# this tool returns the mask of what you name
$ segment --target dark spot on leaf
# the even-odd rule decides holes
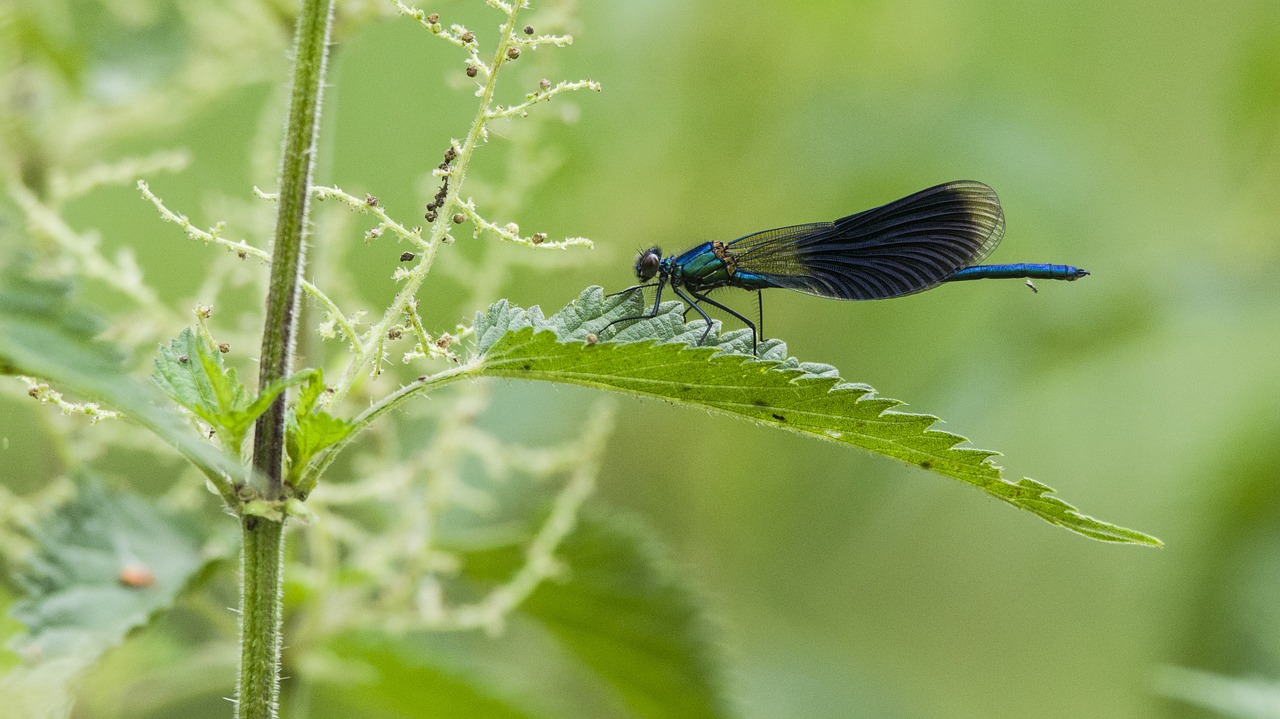
[[[521,370],[527,371],[531,370],[531,364],[527,363],[526,363],[521,366]]]
[[[781,422],[785,422],[787,421],[785,417],[785,416],[779,414],[773,413],[775,414],[770,415],[775,419]]]
[[[757,407],[763,408],[768,406],[768,403],[761,399],[753,399],[753,404]]]
[[[923,469],[928,470],[932,468],[933,464],[931,460],[924,460],[919,463],[919,466]]]

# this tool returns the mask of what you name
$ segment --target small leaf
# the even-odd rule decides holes
[[[148,623],[155,614],[172,606],[180,592],[211,560],[199,551],[199,538],[191,534],[193,524],[172,518],[135,496],[111,493],[93,479],[80,479],[76,497],[30,531],[37,550],[17,579],[28,595],[14,604],[10,613],[26,627],[26,632],[12,640],[9,647],[28,660],[29,679],[65,683],[121,642],[130,631]],[[4,683],[5,698],[22,695],[24,688],[16,682]]]
[[[717,665],[718,652],[696,596],[683,582],[648,531],[632,522],[583,518],[556,553],[566,566],[564,578],[545,580],[517,610],[545,626],[564,647],[613,688],[635,716],[644,719],[717,719],[730,716]],[[501,582],[516,570],[521,560],[521,548],[514,547],[468,555],[465,571],[473,579]]]
[[[894,411],[901,401],[877,396],[869,385],[843,382],[834,367],[787,358],[785,344],[775,339],[759,343],[759,356],[751,356],[751,330],[711,334],[704,347],[689,346],[701,337],[706,326],[701,320],[685,324],[680,303],[665,303],[657,316],[610,327],[614,319],[640,317],[646,310],[639,292],[607,298],[599,287],[591,287],[561,312],[546,319],[537,306],[525,311],[501,301],[476,317],[475,330],[481,353],[476,374],[579,384],[693,405],[760,424],[867,450],[971,484],[1012,505],[1033,512],[1047,521],[1097,540],[1160,546],[1154,537],[1086,516],[1053,495],[1052,489],[1027,477],[1015,483],[1003,478],[1002,469],[990,459],[996,452],[958,445],[967,440],[959,435],[932,429],[938,417]],[[590,342],[588,335],[601,336],[614,331],[608,342]]]
[[[235,369],[227,366],[220,353],[204,338],[190,328],[185,328],[168,346],[162,347],[154,363],[153,381],[176,402],[190,411],[211,427],[231,454],[238,456],[245,437],[255,421],[290,383],[283,381],[274,383],[258,396],[250,401],[248,389],[239,381]]]
[[[247,481],[248,471],[238,461],[220,452],[171,411],[159,405],[164,398],[152,388],[125,373],[121,365],[122,353],[95,338],[100,324],[72,303],[69,283],[34,280],[21,262],[0,272],[0,368],[7,372],[38,377],[83,397],[124,413],[182,453],[208,476],[229,503],[236,500],[231,486]]]
[[[303,498],[314,488],[314,480],[306,486],[300,486],[298,482],[308,464],[319,453],[344,439],[353,431],[355,425],[316,408],[317,402],[326,389],[321,370],[308,370],[302,379],[303,383],[296,406],[289,411],[286,421],[287,433],[287,451],[290,462],[289,481],[296,486]]]

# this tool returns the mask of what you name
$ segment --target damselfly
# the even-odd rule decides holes
[[[650,313],[616,320],[612,324],[657,316],[666,286],[708,323],[699,343],[706,341],[712,322],[700,303],[719,308],[745,323],[753,331],[753,354],[757,336],[763,339],[761,328],[740,313],[708,297],[708,292],[729,286],[756,292],[763,319],[760,291],[769,288],[789,289],[821,297],[845,300],[887,299],[924,291],[945,282],[991,278],[1046,279],[1073,281],[1090,273],[1074,266],[1046,264],[978,265],[1000,242],[1004,233],[1004,218],[996,192],[979,181],[954,181],[929,188],[890,203],[834,221],[791,226],[751,234],[729,242],[705,242],[677,256],[664,258],[658,246],[641,251],[634,264],[640,283],[617,294],[655,287],[658,293]]]

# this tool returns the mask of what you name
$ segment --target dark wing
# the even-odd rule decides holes
[[[1004,217],[995,190],[977,181],[956,181],[934,186],[888,204],[831,222],[780,228],[742,237],[726,246],[736,259],[738,274],[749,273],[772,285],[824,297],[851,300],[882,299],[919,292],[939,284],[957,270],[980,261],[1000,242],[1004,231]]]

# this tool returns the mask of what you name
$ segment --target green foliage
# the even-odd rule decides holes
[[[30,531],[36,549],[17,578],[27,592],[10,610],[27,630],[11,642],[11,647],[31,663],[0,686],[5,706],[13,708],[14,702],[30,711],[19,716],[62,716],[57,705],[68,697],[65,685],[108,650],[120,644],[129,632],[148,623],[152,616],[172,606],[178,594],[208,563],[192,530],[193,525],[162,513],[154,505],[134,496],[110,492],[94,479],[80,479],[75,497]]]
[[[287,435],[286,446],[289,462],[289,482],[297,487],[304,497],[314,488],[314,481],[308,486],[297,485],[304,470],[316,455],[341,441],[352,432],[354,424],[336,417],[318,408],[318,401],[326,390],[322,372],[318,369],[304,372],[305,379],[295,405],[290,408],[286,420]]]
[[[669,563],[652,537],[634,522],[584,518],[562,545],[559,555],[566,565],[565,577],[544,582],[517,610],[542,625],[574,656],[615,690],[621,700],[636,716],[646,719],[713,719],[730,716],[720,684],[717,664],[718,652],[702,614],[702,604]],[[519,565],[521,547],[513,546],[489,553],[469,555],[465,571],[473,578],[500,581]]]
[[[1207,715],[1240,719],[1268,719],[1280,713],[1280,686],[1275,681],[1256,677],[1237,677],[1177,666],[1163,666],[1155,674],[1155,692],[1169,699],[1204,709],[1212,713]]]
[[[1015,483],[1003,478],[1001,468],[992,461],[993,451],[958,446],[966,438],[930,428],[939,420],[934,416],[893,411],[902,402],[877,396],[868,385],[843,382],[834,367],[787,358],[785,344],[774,339],[761,344],[758,358],[750,355],[750,330],[709,337],[705,347],[689,346],[703,335],[704,322],[684,323],[681,303],[665,303],[657,316],[628,324],[606,341],[591,341],[614,320],[644,314],[645,308],[638,292],[606,298],[599,287],[590,287],[565,309],[547,319],[537,307],[525,311],[501,301],[476,317],[475,330],[480,352],[477,374],[572,383],[687,404],[761,424],[867,450],[969,483],[1004,501],[1085,536],[1104,541],[1160,546],[1156,538],[1084,515],[1052,494],[1052,489],[1027,477]]]
[[[266,391],[253,397],[209,340],[188,327],[167,346],[162,348],[154,364],[153,380],[166,394],[209,426],[231,454],[238,456],[246,436],[256,420],[278,396],[290,386],[302,385],[296,405],[290,407],[286,420],[286,447],[290,461],[289,476],[290,482],[295,484],[307,465],[316,454],[342,440],[351,430],[351,424],[318,408],[318,401],[326,389],[321,370],[304,370],[269,386]]]
[[[298,396],[285,417],[283,442],[273,444],[289,458],[286,479],[306,498],[321,472],[355,434],[403,400],[459,379],[487,376],[565,382],[670,401],[865,450],[964,481],[1051,522],[1098,540],[1158,545],[1154,538],[1085,516],[1052,495],[1051,489],[1030,479],[1008,482],[992,459],[994,452],[958,446],[963,437],[932,429],[936,417],[895,411],[900,402],[876,396],[869,386],[843,382],[834,367],[787,358],[787,347],[779,341],[762,342],[755,357],[749,332],[714,334],[705,347],[690,347],[702,335],[705,324],[685,323],[678,304],[665,305],[657,317],[605,329],[613,319],[638,315],[646,310],[636,295],[607,298],[595,287],[555,316],[546,319],[536,308],[524,310],[499,302],[478,319],[474,329],[480,353],[469,362],[428,376],[379,401],[352,423],[336,415],[348,394],[380,387],[366,378],[381,371],[393,340],[411,329],[421,350],[406,354],[406,359],[441,358],[454,361],[449,335],[432,336],[442,318],[433,314],[427,323],[418,313],[417,298],[438,251],[452,246],[459,222],[468,222],[480,233],[543,251],[588,243],[580,238],[548,242],[546,233],[523,233],[515,223],[489,221],[479,214],[470,192],[484,193],[481,183],[463,182],[474,152],[490,138],[490,122],[502,121],[493,134],[513,137],[505,121],[523,116],[532,106],[574,89],[600,89],[592,81],[531,83],[544,69],[532,64],[539,45],[567,46],[570,36],[536,35],[532,27],[521,37],[516,15],[524,3],[487,3],[509,15],[499,37],[476,35],[450,17],[442,24],[423,12],[400,5],[400,11],[415,18],[434,35],[461,49],[481,102],[473,125],[449,144],[443,165],[431,180],[441,188],[424,227],[391,222],[373,196],[362,199],[334,188],[315,191],[317,197],[345,197],[349,207],[378,216],[378,224],[365,234],[370,243],[385,231],[413,250],[396,273],[399,291],[380,318],[365,322],[360,311],[346,312],[339,306],[360,301],[351,296],[329,295],[307,282],[302,285],[354,352],[347,366],[331,373],[338,380],[327,386],[318,370],[306,370],[273,383],[258,396],[241,383],[203,332],[187,330],[160,351],[154,380],[169,396],[209,428],[226,452],[219,452],[175,413],[158,407],[163,400],[152,387],[125,374],[116,348],[94,340],[97,325],[69,301],[66,285],[33,281],[20,271],[0,278],[0,373],[40,376],[84,397],[118,408],[183,452],[213,480],[231,507],[242,500],[233,490],[247,478],[240,464],[241,448],[253,423],[290,386],[299,386]],[[715,667],[716,651],[700,616],[701,604],[681,583],[646,537],[631,528],[591,519],[579,520],[578,528],[560,544],[561,535],[539,547],[515,543],[494,549],[451,552],[439,546],[438,521],[446,505],[476,509],[484,500],[457,475],[462,472],[437,456],[457,449],[443,443],[441,452],[405,452],[396,427],[386,430],[379,455],[351,463],[361,475],[350,482],[335,482],[333,496],[346,494],[348,505],[311,502],[320,507],[326,523],[307,535],[307,550],[299,559],[312,564],[301,575],[316,588],[316,596],[299,609],[298,633],[313,632],[296,645],[308,654],[299,664],[301,681],[315,681],[324,652],[306,652],[328,638],[330,648],[347,649],[331,637],[344,629],[334,617],[349,621],[353,585],[360,583],[359,597],[375,596],[387,567],[404,568],[391,560],[371,567],[352,558],[379,557],[379,548],[395,543],[424,548],[421,565],[404,569],[404,586],[424,590],[437,580],[477,587],[483,594],[481,623],[459,622],[454,628],[492,627],[503,621],[534,628],[546,647],[580,665],[578,677],[606,687],[613,702],[637,717],[719,717],[727,714]],[[18,608],[29,624],[48,630],[26,646],[29,652],[46,653],[42,641],[49,641],[50,655],[19,680],[56,688],[43,693],[28,689],[27,697],[40,696],[48,707],[12,702],[0,704],[25,716],[69,714],[59,661],[78,667],[94,661],[104,648],[171,602],[175,586],[136,583],[147,574],[115,574],[116,585],[111,585],[109,568],[119,566],[120,555],[109,552],[148,538],[149,545],[177,554],[165,575],[175,580],[196,570],[187,565],[192,546],[171,535],[182,528],[150,525],[136,516],[140,513],[162,525],[169,521],[141,501],[100,497],[78,515],[63,510],[38,538],[42,553],[30,578],[34,594]],[[341,657],[352,663],[367,661],[377,675],[373,681],[359,672],[337,678],[334,701],[313,709],[330,710],[346,701],[345,713],[411,715],[524,717],[547,716],[544,705],[514,696],[490,675],[461,666],[457,656],[446,656],[453,636],[414,634],[424,652],[405,650],[409,643],[377,626],[377,640]],[[101,234],[110,240],[101,249],[89,233],[80,239],[51,212],[40,214],[44,204],[56,211],[70,194],[63,169],[48,161],[38,147],[29,151],[19,144],[24,160],[23,180],[32,190],[14,184],[9,194],[22,202],[28,224],[43,230],[43,240],[62,249],[58,268],[72,267],[158,315],[164,308],[121,253],[119,262],[102,262],[95,254],[116,242],[111,230]],[[542,276],[537,273],[512,273],[503,263],[514,262],[542,268],[540,261],[510,261],[496,253],[473,254],[453,253],[455,278],[476,291],[471,308],[487,303],[510,277]],[[831,162],[840,174],[823,176],[823,163],[793,162],[806,151],[786,143],[771,143],[788,154],[772,158],[761,169],[802,168],[807,186],[845,187],[896,182],[907,178],[881,174],[873,183],[844,174],[849,163]],[[702,155],[671,145],[670,152],[708,160],[698,164],[717,167],[719,177],[746,175],[747,167],[725,167],[723,157],[765,157],[768,153],[741,153],[728,146],[741,140],[719,132],[701,132],[695,143]],[[410,486],[420,497],[389,493],[388,510],[374,533],[359,524],[378,513],[373,507],[382,473],[400,472],[419,482]],[[366,627],[391,614],[402,626],[421,627],[430,621],[414,614],[421,596],[408,592],[366,613]],[[191,238],[222,244],[242,257],[268,257],[262,249],[220,237],[224,227],[220,222],[207,232],[194,229],[186,217],[171,213],[152,197],[165,219],[178,222]],[[494,464],[537,465],[527,448],[486,445],[487,434],[457,432],[455,441],[480,448]],[[436,403],[437,435],[471,422],[476,403],[468,400]],[[496,94],[496,74],[521,56],[518,67],[530,69],[524,102],[506,100],[508,88]],[[284,503],[251,500],[240,511],[280,520],[309,512],[298,498]],[[370,133],[359,145],[361,163],[380,164],[368,150],[382,138],[392,139],[400,156],[405,138],[421,138],[417,127],[402,133]],[[501,212],[513,211],[527,177],[516,171],[501,188]],[[847,101],[809,87],[805,92],[825,98],[838,116],[835,124],[843,133],[852,115]],[[940,125],[1005,126],[984,114],[960,122],[944,113],[924,113]],[[278,261],[277,297],[292,298],[298,273]],[[65,142],[66,131],[47,135],[45,151],[81,161]],[[686,220],[680,213],[649,213],[654,225],[647,232],[661,233]],[[93,150],[111,153],[111,130],[85,133],[83,127],[69,135],[92,138]],[[243,33],[227,32],[214,23],[204,22],[208,36],[225,55],[225,37],[253,38]],[[277,641],[260,641],[259,665],[275,669]],[[294,172],[294,192],[282,191],[277,200],[297,203],[307,192],[300,172]],[[529,654],[512,671],[541,677],[541,656]],[[292,344],[276,323],[269,323],[267,333],[279,333],[271,346],[280,358]],[[59,652],[56,637],[85,642],[85,650],[71,658]],[[795,126],[764,123],[759,136],[794,137]],[[206,72],[203,60],[195,66],[199,89],[218,83],[219,72]],[[770,83],[784,91],[814,73],[778,71],[788,82]],[[182,106],[202,116],[199,93],[188,86]],[[570,527],[578,509],[547,521],[547,526]],[[802,114],[769,112],[769,121],[795,123]],[[153,589],[160,593],[153,604],[125,601]],[[277,588],[263,581],[264,608],[279,596]],[[873,56],[900,58],[902,54],[864,43]],[[342,13],[342,20],[356,26],[364,9]],[[987,153],[995,157],[1022,157],[1026,148],[1008,148],[1008,153]],[[76,613],[72,620],[59,625],[59,605]],[[682,180],[663,177],[663,186],[680,193]],[[529,18],[541,28],[558,10]],[[246,623],[246,634],[251,643],[265,635]],[[289,225],[296,240],[306,223],[295,219]],[[597,470],[588,460],[575,470],[590,476]],[[119,513],[121,518],[95,518],[89,510]],[[277,22],[253,22],[254,26],[275,33]],[[792,61],[812,65],[813,59],[790,51]],[[413,186],[412,182],[385,183],[374,190]],[[259,147],[275,147],[279,139],[263,135]],[[469,616],[464,612],[445,606],[440,616]],[[693,95],[712,103],[713,94],[700,87]],[[340,236],[345,229],[330,230],[326,222],[316,220],[314,226]],[[44,108],[49,101],[38,92],[32,107]],[[170,108],[174,93],[167,91],[157,96]],[[607,155],[623,165],[631,160],[613,151]],[[938,50],[939,43],[919,42],[910,45]],[[40,122],[31,126],[61,128],[65,123]],[[871,68],[874,63],[844,63],[843,67]],[[565,560],[564,572],[555,575],[555,560]],[[572,198],[572,192],[556,192],[549,199]],[[98,604],[87,602],[96,590],[104,599]],[[480,47],[493,48],[491,61],[481,54]],[[651,77],[637,84],[651,93]],[[81,111],[76,116],[96,119],[98,113]],[[89,488],[80,499],[105,493]],[[541,688],[549,695],[561,688],[550,684]],[[277,120],[259,123],[260,127],[278,128]],[[305,83],[294,82],[294,91],[306,93]],[[507,637],[486,644],[505,648]],[[349,92],[372,84],[348,83]],[[17,79],[30,77],[26,71],[9,73]],[[355,577],[347,587],[338,586],[344,577]],[[342,292],[345,281],[325,289]],[[663,107],[649,102],[649,109],[660,114]],[[927,57],[919,66],[940,66]],[[221,73],[233,78],[242,75],[222,68]],[[219,189],[209,184],[201,190],[216,194]],[[118,106],[133,108],[138,102],[117,102]],[[294,153],[308,162],[314,153]],[[325,242],[323,231],[315,233],[317,243]],[[138,562],[154,575],[155,565]],[[238,49],[232,57],[253,57]],[[393,116],[417,116],[421,113],[401,112]],[[893,168],[909,167],[895,158]],[[901,109],[885,105],[890,116]],[[486,601],[492,598],[508,598],[507,603]],[[367,107],[384,107],[381,98]],[[128,584],[124,598],[115,595]],[[916,171],[897,169],[905,177]],[[166,108],[163,121],[173,120]],[[876,140],[869,145],[891,147]],[[663,198],[646,198],[657,205]],[[295,136],[314,136],[307,130]]]
[[[126,373],[122,365],[122,354],[107,344],[94,339],[101,326],[71,300],[69,283],[37,280],[29,275],[23,262],[6,269],[0,277],[0,366],[10,373],[43,378],[77,394],[123,412],[183,454],[220,488],[224,497],[230,498],[230,484],[244,479],[247,471],[239,462],[216,450],[187,424],[159,404],[160,398],[154,390]]]
[[[431,716],[443,719],[465,719],[471,717],[490,719],[536,719],[547,716],[522,705],[521,701],[504,696],[483,677],[454,666],[456,657],[446,656],[462,652],[441,652],[439,641],[393,643],[380,636],[344,637],[334,645],[347,662],[359,664],[371,672],[350,672],[335,682],[322,684],[314,690],[316,705],[310,716],[317,717],[377,716],[400,717],[420,716],[428,706]]]
[[[222,443],[233,456],[239,456],[244,439],[256,419],[289,384],[283,381],[272,384],[266,391],[251,399],[247,388],[240,382],[234,369],[227,366],[221,355],[206,338],[186,327],[178,337],[161,349],[154,363],[153,381],[173,400],[210,426]]]
[[[94,339],[103,327],[102,323],[75,305],[71,297],[71,283],[67,281],[42,281],[29,276],[30,262],[23,260],[5,267],[0,278],[0,367],[6,374],[24,374],[43,377],[76,379],[80,384],[95,385],[100,375],[119,375],[123,355],[108,345]]]
[[[28,596],[15,605],[11,613],[28,628],[28,635],[17,643],[20,653],[50,659],[86,652],[97,654],[118,643],[130,629],[144,625],[153,613],[169,606],[187,581],[205,565],[189,523],[168,517],[155,506],[135,496],[109,492],[96,480],[86,479],[79,482],[76,497],[31,531],[37,547],[28,569],[20,578]]]
[[[627,716],[636,719],[718,719],[731,716],[718,669],[718,649],[702,612],[703,602],[686,584],[647,531],[634,521],[587,515],[561,545],[556,557],[564,563],[559,575],[544,582],[504,620],[511,629],[496,638],[425,636],[417,635],[394,639],[368,633],[338,637],[332,646],[349,665],[362,662],[371,671],[349,668],[335,687],[318,687],[329,717],[357,711],[413,714],[428,705],[437,717]],[[523,566],[525,544],[516,542],[465,552],[462,579],[481,592],[504,586]],[[523,675],[535,664],[544,680],[522,685],[507,674]],[[591,702],[626,711],[604,713]]]
[[[546,582],[530,598],[522,610],[543,623],[569,650],[618,691],[624,703],[641,718],[706,719],[730,716],[719,675],[719,653],[703,610],[703,603],[670,564],[655,540],[635,524],[587,518],[565,544],[560,555],[571,569],[568,580]]]

